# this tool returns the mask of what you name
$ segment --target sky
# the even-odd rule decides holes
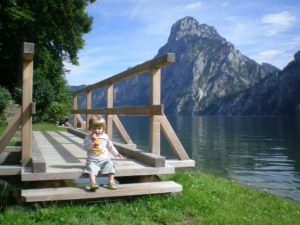
[[[86,12],[94,18],[91,32],[84,35],[85,45],[83,49],[79,51],[79,66],[74,66],[66,62],[65,67],[70,71],[66,76],[69,85],[87,85],[95,83],[121,72],[129,68],[153,58],[161,47],[166,44],[173,24],[186,16],[192,16],[201,24],[206,24],[215,28],[219,34],[234,45],[243,54],[259,63],[266,62],[282,69],[292,60],[294,55],[300,48],[300,0],[195,0],[98,0],[87,7]]]

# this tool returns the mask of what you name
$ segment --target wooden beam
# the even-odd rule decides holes
[[[71,112],[74,114],[102,114],[106,115],[110,114],[115,115],[163,115],[163,105],[154,105],[152,106],[147,106],[127,107],[122,107],[108,108],[94,109],[88,110],[84,109],[74,110]]]
[[[174,166],[176,168],[180,168],[195,167],[195,160],[166,160],[166,165],[170,166]]]
[[[160,121],[162,130],[166,138],[174,151],[179,159],[184,160],[189,160],[189,157],[181,143],[173,129],[166,116],[164,115],[160,117]]]
[[[32,98],[33,76],[33,60],[34,48],[34,44],[25,42],[23,48],[23,87],[22,92],[23,90],[22,97],[22,165],[25,166],[30,162],[32,153]]]
[[[0,154],[4,151],[5,147],[9,142],[21,124],[21,108],[18,108],[16,112],[10,123],[8,125],[3,135],[1,136],[0,141]]]
[[[35,173],[42,173],[46,172],[46,162],[40,150],[37,145],[35,138],[33,138],[32,149],[32,172]]]
[[[22,176],[21,177],[22,181],[29,181],[52,180],[70,180],[80,178],[87,178],[85,177],[87,176],[82,174],[82,169],[84,168],[84,164],[81,169],[76,169],[61,172],[60,170],[59,172],[51,171],[47,170],[47,173],[32,173],[31,169],[31,167],[29,172],[28,169],[23,167],[22,173],[21,171]],[[152,175],[161,175],[174,174],[175,172],[175,167],[171,166],[162,167],[158,167],[142,166],[136,167],[126,166],[126,165],[121,168],[116,167],[116,172],[115,177],[141,176]],[[98,176],[102,176],[100,174],[100,172]]]
[[[167,53],[163,55],[135,66],[127,70],[116,75],[99,82],[91,85],[79,90],[74,92],[73,95],[78,95],[82,93],[86,93],[87,91],[92,90],[103,87],[108,86],[115,83],[128,78],[131,77],[141,74],[145,72],[151,71],[151,70],[156,68],[160,68],[164,66],[175,62],[175,54],[173,53]]]
[[[24,42],[23,47],[23,61],[31,61],[33,60],[34,50],[34,44],[32,43]]]
[[[76,96],[73,96],[73,110],[77,110],[78,108],[78,96],[74,95]],[[76,128],[77,128],[77,124],[78,122],[77,118],[78,116],[77,114],[73,114],[73,127]]]
[[[92,91],[88,91],[87,95],[86,96],[86,109],[91,109],[92,103]],[[88,125],[90,117],[90,115],[88,114],[86,114],[86,117],[85,130],[88,131]]]
[[[156,167],[164,167],[165,165],[165,157],[155,154],[148,152],[146,152],[142,150],[125,145],[127,144],[116,143],[114,142],[115,147],[117,148],[120,153],[128,157],[136,160],[146,165]]]
[[[147,195],[167,193],[173,193],[182,191],[182,186],[174,181],[163,181],[161,182],[150,182],[142,183],[124,184],[120,184],[117,190],[110,190],[106,188],[102,187],[98,190],[94,192],[90,192],[83,188],[71,187],[52,188],[34,189],[29,189],[21,191],[22,200],[26,202],[32,202],[65,200],[88,199],[104,198],[113,197],[123,197],[128,196]]]
[[[78,120],[81,126],[81,128],[85,130],[85,129],[83,128],[88,127],[88,125],[86,121],[84,120],[83,119],[79,113],[77,116],[77,120]]]
[[[109,85],[107,88],[106,92],[107,108],[113,108],[113,85]],[[107,132],[108,136],[112,139],[113,133],[113,115],[107,115]]]
[[[160,123],[159,116],[154,115],[150,115],[150,124],[149,129],[150,127],[149,135],[149,151],[156,154],[160,155]],[[156,69],[151,70],[150,82],[150,104],[153,105],[160,105],[161,101],[161,72],[160,68]]]
[[[132,145],[134,144],[127,132],[120,120],[118,116],[116,115],[114,115],[113,118],[113,122],[120,133],[126,144],[130,144]]]
[[[19,175],[21,174],[22,166],[18,165],[0,165],[0,176],[6,176]]]

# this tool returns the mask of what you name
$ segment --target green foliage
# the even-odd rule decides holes
[[[0,125],[1,127],[4,126],[5,122],[5,118],[4,111],[7,106],[10,99],[11,99],[11,95],[9,91],[5,88],[1,86],[0,87]]]
[[[63,1],[57,0],[41,1],[29,0],[25,1],[19,0],[4,0],[0,2],[0,69],[1,77],[0,84],[8,88],[19,101],[22,78],[20,75],[22,71],[22,64],[20,54],[24,42],[32,42],[35,44],[34,63],[34,87],[33,98],[37,103],[37,119],[50,117],[44,115],[46,109],[53,108],[50,104],[54,101],[67,106],[63,109],[64,113],[69,106],[70,99],[65,76],[64,61],[69,61],[74,64],[78,64],[78,52],[84,45],[83,34],[91,31],[92,18],[88,16],[85,10],[88,4],[94,2],[94,0],[67,0]]]
[[[65,120],[63,119],[68,115],[69,111],[65,106],[63,103],[53,102],[51,102],[49,106],[45,109],[43,118],[43,121],[46,121],[53,122]]]

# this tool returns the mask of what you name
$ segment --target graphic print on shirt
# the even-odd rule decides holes
[[[102,140],[98,138],[98,140],[97,138],[94,142],[91,150],[93,154],[99,156],[103,151],[101,147]]]

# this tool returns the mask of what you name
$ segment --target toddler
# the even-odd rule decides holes
[[[108,136],[105,132],[106,124],[104,117],[97,117],[93,116],[89,121],[89,127],[90,133],[85,137],[84,142],[84,146],[87,151],[87,158],[86,167],[83,172],[89,174],[90,186],[90,190],[94,191],[99,188],[96,182],[96,177],[100,171],[102,175],[108,175],[108,183],[107,187],[112,190],[118,189],[114,181],[115,169],[114,165],[112,161],[109,157],[109,152],[111,152],[115,157],[122,158],[122,156],[116,149]]]

